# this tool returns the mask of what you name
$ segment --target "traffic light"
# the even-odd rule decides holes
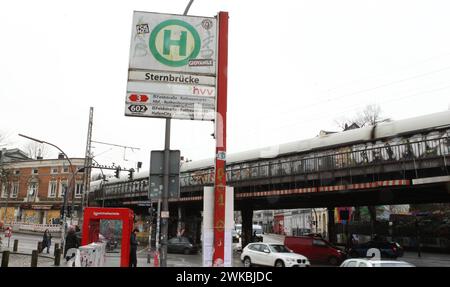
[[[116,169],[115,173],[115,177],[118,178],[120,177],[120,170],[118,169]]]
[[[148,210],[150,215],[152,219],[157,217],[157,209],[152,207],[151,206]]]
[[[129,175],[128,179],[131,180],[133,180],[133,177],[134,169],[130,169],[129,171]]]

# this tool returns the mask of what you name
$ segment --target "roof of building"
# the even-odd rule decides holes
[[[5,163],[15,162],[17,161],[30,160],[30,159],[26,153],[21,150],[17,148],[13,148],[15,149],[6,149],[0,150],[0,162]]]

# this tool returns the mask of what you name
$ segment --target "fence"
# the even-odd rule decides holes
[[[61,225],[55,224],[39,224],[20,222],[14,222],[10,224],[13,229],[13,231],[25,231],[38,232],[42,233],[46,230],[48,229],[51,233],[57,233],[61,231]]]

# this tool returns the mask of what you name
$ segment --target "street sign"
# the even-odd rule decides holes
[[[163,175],[164,173],[164,151],[151,151],[150,174],[153,175]],[[169,174],[172,175],[179,175],[180,171],[180,150],[170,150],[169,169]]]
[[[162,198],[163,183],[164,167],[164,151],[151,151],[150,174],[150,185],[149,198],[152,200],[157,200]],[[180,184],[179,180],[180,166],[180,150],[170,150],[169,167],[169,198],[178,198],[179,196]]]
[[[168,14],[134,11],[133,19],[131,43],[129,68],[133,70],[146,70],[189,73],[214,75],[216,70],[216,53],[217,29],[216,18],[188,16]]]
[[[150,190],[149,199],[154,200],[152,201],[157,200],[162,198],[163,184],[163,175],[150,175]],[[179,193],[180,187],[179,176],[169,176],[169,198],[179,198]]]
[[[132,104],[128,106],[129,111],[133,113],[144,113],[148,110],[147,106],[143,105],[140,105]]]
[[[166,118],[170,119],[201,120],[211,121],[215,120],[216,94],[216,71],[217,57],[216,53],[217,35],[217,18],[187,16],[134,11],[133,28],[131,43],[126,102],[125,103],[125,116]]]
[[[128,97],[131,102],[147,102],[149,98],[148,95],[134,94],[130,94],[129,97]]]
[[[147,102],[138,104],[131,102],[127,102],[126,105],[127,115],[150,117],[173,118],[182,119],[214,120],[215,114],[215,97],[199,97],[191,96],[169,95],[146,94],[139,97],[143,97],[148,98]],[[136,93],[129,93],[127,97],[135,99]]]
[[[129,81],[138,81],[151,82],[162,83],[183,84],[198,85],[211,86],[215,86],[215,77],[209,76],[205,76],[193,74],[170,73],[164,72],[147,71],[137,70],[130,70],[128,77]]]

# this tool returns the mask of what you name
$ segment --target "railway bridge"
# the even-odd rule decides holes
[[[250,241],[253,210],[276,209],[311,208],[323,207],[328,208],[329,216],[328,228],[331,241],[335,241],[334,224],[334,207],[364,206],[450,202],[450,111],[404,120],[394,121],[342,132],[323,134],[311,139],[228,155],[226,168],[227,184],[234,187],[235,197],[235,210],[240,210],[242,214],[244,242]],[[180,183],[180,197],[169,200],[173,224],[179,219],[189,223],[194,238],[198,238],[200,229],[203,192],[204,186],[213,186],[214,168],[213,159],[185,163],[181,166]],[[91,188],[91,202],[108,206],[125,206],[136,208],[144,202],[148,202],[148,171],[138,174],[133,181],[123,178],[106,182],[94,182]]]

